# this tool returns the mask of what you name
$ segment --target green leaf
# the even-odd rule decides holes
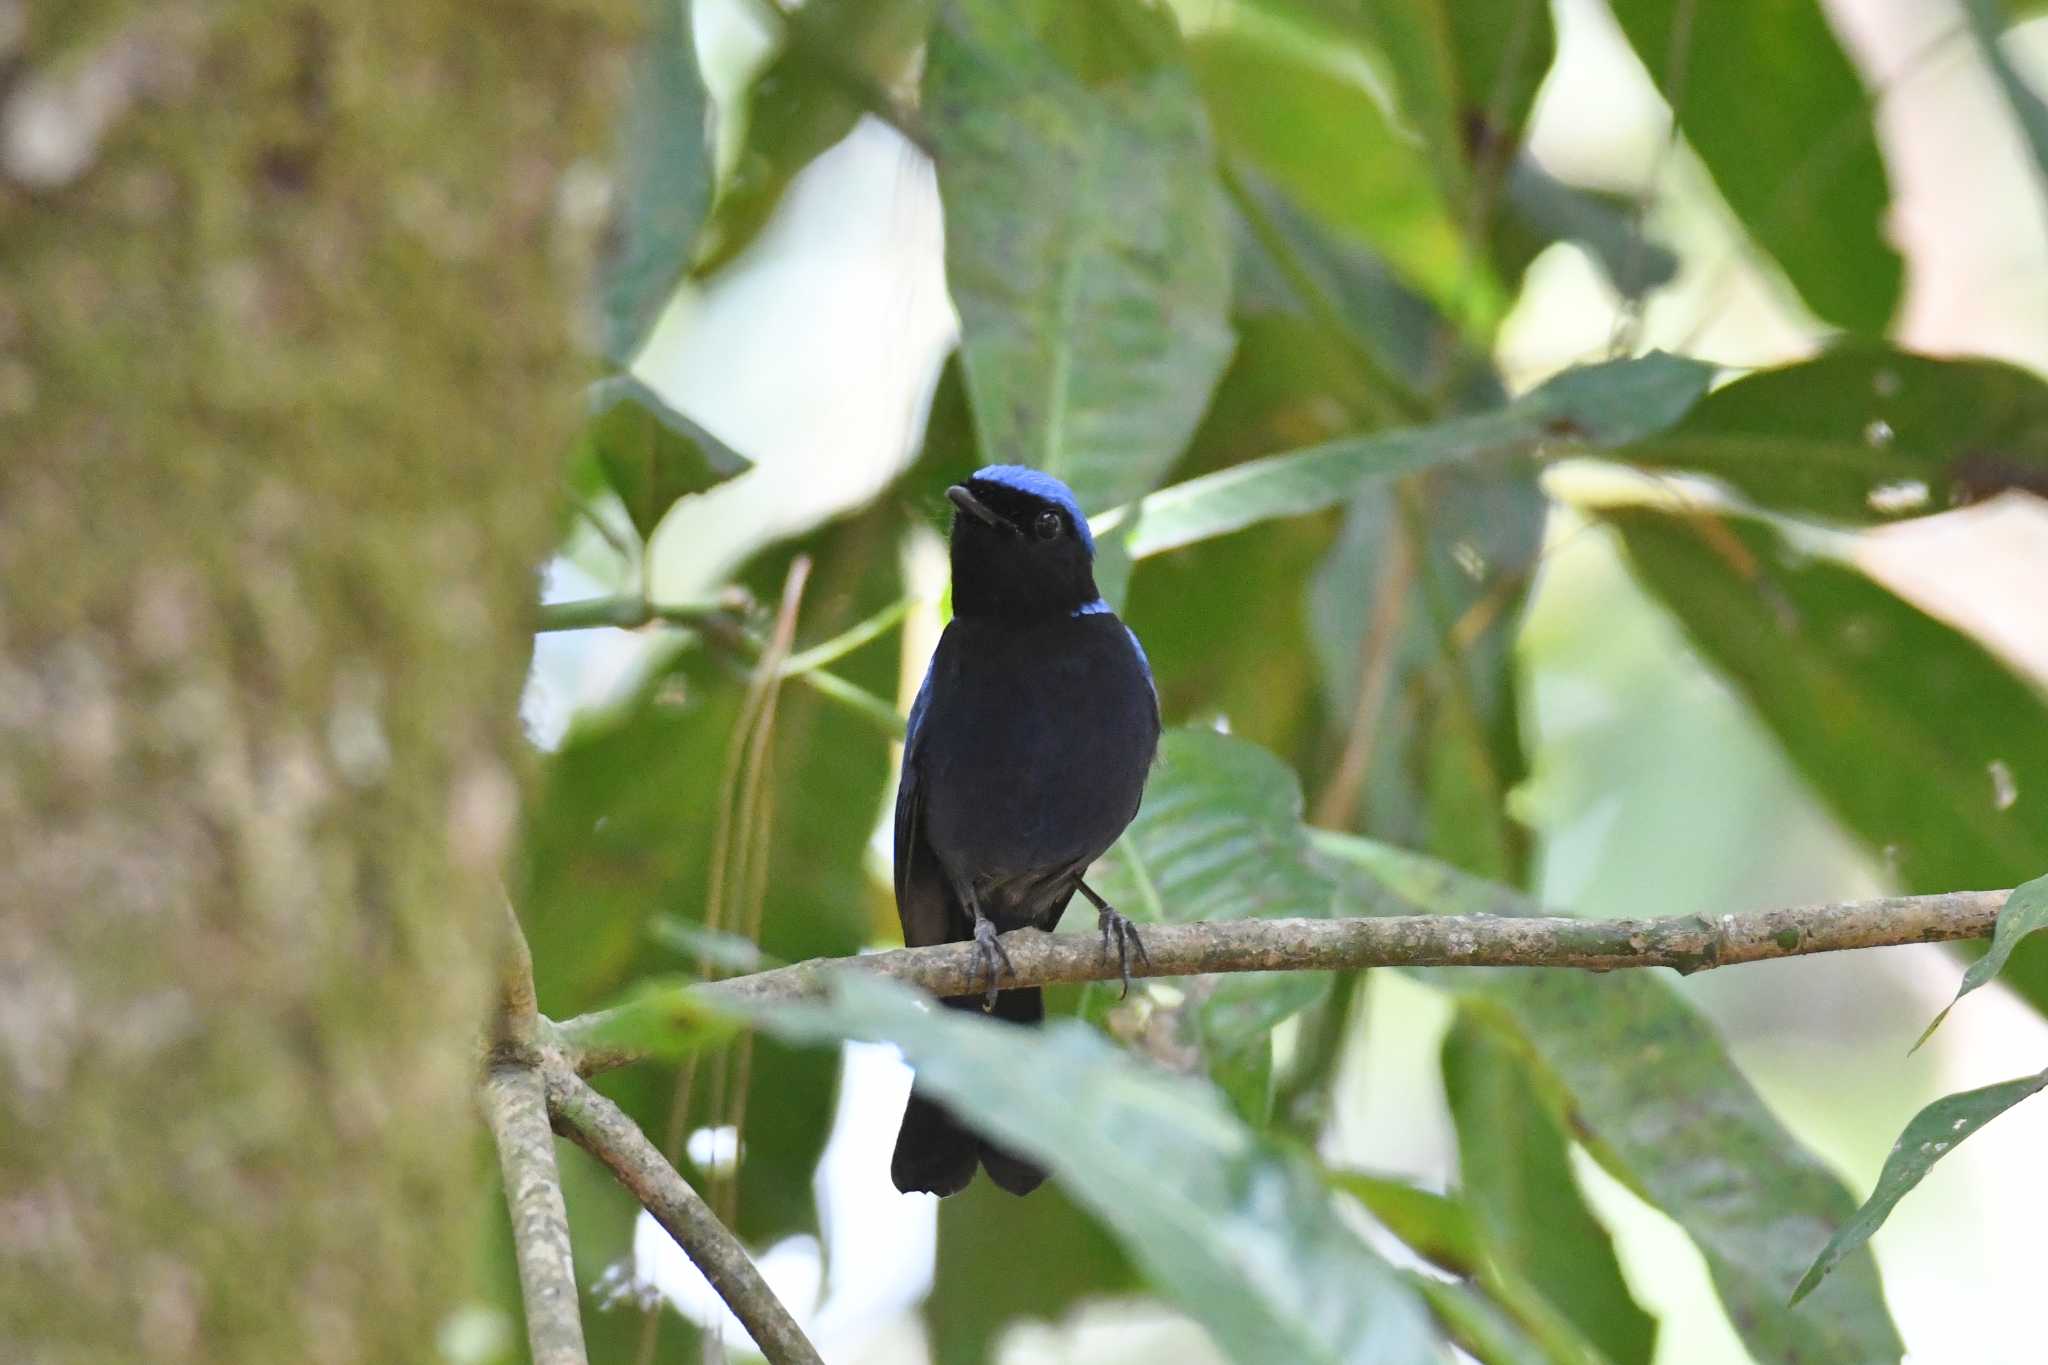
[[[749,973],[784,965],[761,951],[758,945],[742,935],[708,928],[701,921],[671,916],[658,916],[649,925],[651,937],[662,946],[722,973]]]
[[[1954,998],[1929,1024],[1914,1046],[1915,1050],[1927,1040],[1961,999],[1995,977],[2005,965],[2013,950],[2022,939],[2048,926],[2048,875],[2016,887],[1998,914],[1991,948],[1969,967]]]
[[[1731,208],[1753,237],[1781,266],[1790,284],[1817,316],[1853,331],[1875,334],[1884,330],[1898,303],[1902,272],[1900,258],[1883,234],[1890,190],[1874,133],[1872,101],[1836,40],[1817,0],[1741,0],[1700,11],[1665,0],[1611,0],[1612,13]]]
[[[1467,341],[1436,306],[1401,280],[1381,256],[1330,232],[1286,193],[1254,172],[1238,171],[1230,184],[1240,220],[1240,311],[1273,312],[1277,300],[1290,314],[1309,317],[1325,330],[1335,352],[1316,372],[1294,377],[1304,392],[1322,390],[1325,407],[1333,400],[1351,415],[1346,430],[1387,407],[1387,397],[1373,391],[1394,384],[1405,390],[1415,410],[1492,408],[1504,403],[1506,396],[1487,354]],[[1255,337],[1247,335],[1238,355],[1253,364],[1273,363],[1251,350]]]
[[[1143,641],[1152,663],[1164,713],[1179,718],[1227,717],[1231,732],[1305,764],[1335,746],[1327,738],[1316,698],[1317,678],[1306,601],[1306,585],[1331,543],[1332,517],[1274,520],[1244,534],[1214,539],[1148,559],[1134,576],[1123,615]],[[1182,477],[1222,468],[1265,452],[1351,430],[1360,386],[1348,354],[1324,329],[1295,313],[1261,312],[1238,319],[1243,339],[1179,470]],[[1260,631],[1217,632],[1215,620],[1257,618]],[[1259,289],[1255,268],[1239,282]],[[1248,264],[1262,258],[1249,250],[1240,258]]]
[[[655,391],[631,375],[621,374],[596,382],[588,392],[590,418],[576,450],[575,461],[593,463],[609,487],[618,495],[643,540],[651,536],[668,509],[680,498],[707,490],[750,469],[750,462],[702,427],[667,404]]]
[[[1099,59],[1107,70],[1076,71],[1032,25],[1034,16],[1120,31],[1163,22],[1119,0],[1059,0],[1033,7],[997,0],[970,0],[949,10],[931,42],[925,88],[925,114],[937,149],[949,287],[961,317],[961,352],[983,453],[989,460],[1033,465],[1065,478],[1085,508],[1123,502],[1155,486],[1182,450],[1230,353],[1228,238],[1213,179],[1207,126],[1189,73],[1179,62]]]
[[[695,52],[689,0],[648,0],[650,30],[643,41],[625,114],[618,212],[598,280],[603,352],[622,368],[628,364],[684,273],[711,199],[713,173],[708,135],[710,104]]]
[[[847,977],[835,982],[830,1002],[786,1004],[759,1012],[757,1023],[795,1042],[866,1038],[896,1042],[924,1084],[979,1128],[1050,1168],[1068,1193],[1114,1231],[1152,1281],[1209,1330],[1223,1350],[1238,1360],[1435,1365],[1440,1349],[1417,1296],[1338,1217],[1327,1192],[1308,1165],[1235,1120],[1207,1087],[1135,1062],[1086,1025],[1059,1019],[1029,1031],[938,1009],[886,981]]]
[[[1712,370],[1698,362],[1659,353],[1567,371],[1502,410],[1448,419],[1434,424],[1338,440],[1242,464],[1163,489],[1130,508],[1119,508],[1092,519],[1098,533],[1128,524],[1131,555],[1141,559],[1278,517],[1303,516],[1349,499],[1363,484],[1453,463],[1527,455],[1548,441],[1577,443],[1599,450],[1642,438],[1675,423],[1702,394]]]
[[[1423,132],[1432,161],[1464,222],[1483,232],[1494,211],[1501,176],[1513,159],[1539,87],[1554,58],[1556,42],[1549,5],[1541,0],[1370,0],[1364,7],[1364,22],[1374,33],[1403,92],[1402,110]]]
[[[1457,1130],[1462,1199],[1495,1263],[1525,1283],[1615,1365],[1649,1361],[1654,1353],[1658,1325],[1633,1299],[1608,1234],[1587,1209],[1571,1168],[1565,1139],[1527,1075],[1528,1062],[1462,1012],[1444,1041],[1442,1061],[1446,1092]]]
[[[1560,1357],[1545,1351],[1503,1308],[1470,1284],[1413,1274],[1408,1278],[1456,1347],[1484,1365],[1559,1365]]]
[[[773,7],[772,12],[783,28],[781,49],[746,92],[744,128],[736,159],[720,183],[707,234],[706,247],[692,271],[705,276],[727,265],[757,237],[797,173],[850,133],[864,111],[893,111],[897,88],[910,79],[931,21],[936,0],[831,0],[827,3]]]
[[[1755,1360],[1766,1363],[1897,1360],[1903,1351],[1886,1311],[1874,1260],[1862,1252],[1808,1306],[1793,1314],[1785,1302],[1809,1254],[1847,1221],[1854,1203],[1835,1176],[1777,1121],[1731,1061],[1710,1027],[1664,980],[1642,971],[1593,975],[1542,969],[1457,969],[1417,973],[1470,1006],[1525,1050],[1547,1093],[1558,1097],[1569,1129],[1605,1168],[1678,1223],[1701,1251],[1731,1321]],[[1361,896],[1397,896],[1432,914],[1532,914],[1537,908],[1508,888],[1467,876],[1431,859],[1350,836],[1318,831],[1312,843],[1336,868],[1351,868]]]
[[[633,1007],[627,1012],[607,1018],[600,1027],[586,1035],[587,1045],[595,1047],[627,1047],[664,1060],[679,1060],[729,1040],[737,1030],[730,1017],[706,1007],[680,988],[697,980],[693,977],[644,975],[637,978],[619,1005]]]
[[[1496,216],[1492,231],[1493,254],[1510,281],[1519,281],[1529,265],[1542,250],[1558,240],[1576,242],[1596,261],[1616,290],[1627,298],[1637,298],[1674,280],[1680,262],[1672,249],[1646,238],[1627,198],[1577,186],[1557,179],[1526,153],[1517,156],[1508,169],[1505,190],[1507,212]]]
[[[1920,1182],[1937,1161],[1991,1120],[2019,1102],[2048,1087],[2048,1069],[2038,1074],[1943,1097],[1926,1106],[1910,1121],[1889,1154],[1872,1193],[1849,1222],[1836,1232],[1800,1281],[1790,1301],[1797,1305],[1847,1256],[1863,1245],[1884,1223],[1894,1206]]]
[[[1803,556],[1768,526],[1747,520],[1675,515],[1643,508],[1614,508],[1601,515],[1619,533],[1638,581],[1673,613],[1704,660],[1736,687],[1812,787],[1847,827],[1883,856],[1888,871],[1908,890],[1923,892],[2019,885],[2048,866],[2048,826],[2037,813],[2048,792],[2048,702],[1982,645],[1883,589],[1846,564]]]
[[[1549,509],[1527,462],[1496,467],[1449,466],[1424,472],[1409,486],[1370,485],[1354,498],[1338,540],[1315,577],[1309,602],[1330,724],[1349,746],[1361,733],[1370,739],[1352,803],[1318,805],[1318,823],[1352,825],[1361,811],[1375,837],[1427,850],[1472,871],[1508,881],[1521,879],[1527,837],[1506,816],[1506,793],[1525,773],[1517,725],[1512,649]]]
[[[1616,451],[1614,459],[1643,467],[1696,472],[1721,480],[1759,507],[1856,525],[1944,511],[2016,487],[2048,492],[2048,386],[2025,370],[1996,361],[1935,359],[1877,345],[1851,344],[1806,362],[1755,373],[1711,393],[1676,426]]]
[[[1467,1278],[1478,1275],[1484,1254],[1471,1215],[1457,1199],[1420,1188],[1404,1181],[1353,1171],[1331,1171],[1325,1177],[1333,1187],[1354,1197],[1401,1242],[1433,1265],[1452,1274]]]
[[[1140,811],[1115,851],[1106,859],[1098,888],[1136,920],[1164,918],[1170,922],[1330,915],[1337,893],[1314,859],[1301,830],[1302,798],[1293,773],[1264,749],[1205,730],[1175,730],[1167,732]],[[1327,993],[1331,979],[1325,972],[1240,973],[1187,981],[1189,1030],[1215,1075],[1250,1121],[1264,1122],[1273,1028]]]
[[[1394,120],[1369,83],[1366,55],[1341,35],[1274,22],[1246,23],[1211,31],[1190,44],[1191,59],[1221,145],[1234,164],[1254,169],[1326,224],[1383,256],[1395,272],[1460,320],[1488,325],[1504,311],[1507,300],[1482,263],[1473,260],[1457,219],[1447,204],[1428,150]]]
[[[1336,1188],[1356,1197],[1390,1232],[1431,1263],[1472,1283],[1454,1286],[1459,1292],[1450,1302],[1418,1281],[1433,1309],[1460,1347],[1486,1361],[1528,1359],[1550,1365],[1615,1365],[1610,1358],[1542,1296],[1541,1291],[1489,1244],[1463,1202],[1398,1181],[1345,1171],[1329,1173],[1326,1178]],[[1554,1244],[1549,1254],[1560,1261],[1572,1255],[1567,1246]],[[1629,1301],[1627,1310],[1640,1314]]]

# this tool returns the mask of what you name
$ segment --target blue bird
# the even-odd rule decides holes
[[[1070,490],[1055,477],[1021,466],[990,466],[947,491],[955,508],[951,544],[954,617],[941,637],[909,718],[894,824],[895,893],[907,946],[971,940],[979,946],[988,993],[945,999],[952,1008],[982,1008],[1012,1023],[1035,1023],[1045,1014],[1039,988],[997,989],[1009,961],[995,935],[1026,926],[1052,931],[1076,891],[1096,907],[1104,952],[1115,951],[1127,987],[1131,954],[1144,952],[1133,925],[1082,881],[1087,868],[1115,841],[1136,814],[1160,733],[1158,702],[1148,662],[1135,636],[1106,606],[1093,580],[1093,536]],[[979,1163],[999,1187],[1022,1196],[1041,1184],[1047,1172],[966,1128],[944,1106],[912,1089],[890,1170],[897,1189],[947,1195],[967,1187]]]

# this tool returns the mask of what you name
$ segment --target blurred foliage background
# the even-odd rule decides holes
[[[1182,0],[653,0],[614,160],[578,183],[612,225],[589,341],[610,362],[576,449],[525,710],[542,765],[511,888],[530,932],[545,1012],[558,1018],[615,1000],[648,979],[893,942],[884,833],[897,723],[942,619],[944,487],[981,463],[1027,461],[1062,475],[1097,519],[1103,586],[1148,647],[1171,735],[1137,826],[1099,872],[1127,913],[1175,918],[1549,907],[1583,915],[1711,913],[1870,894],[2014,886],[2048,870],[2048,104],[2048,18],[1993,0]],[[1056,997],[1097,1038],[957,1036],[884,1000],[846,1004],[834,1032],[880,1034],[1064,1154],[1054,1188],[1020,1203],[980,1186],[944,1206],[893,1194],[884,1165],[907,1075],[886,1050],[778,1034],[607,1077],[603,1084],[707,1186],[835,1361],[1306,1359],[1662,1362],[2034,1359],[2027,1290],[2048,1211],[2040,1114],[2022,1108],[1933,1173],[1887,1229],[1794,1308],[1791,1290],[1926,1101],[2048,1064],[2048,951],[2033,943],[1910,1059],[1904,1054],[1961,969],[1933,948],[1764,965],[1701,980],[1498,972],[1180,982]],[[596,1359],[651,1361],[747,1349],[624,1193],[572,1152],[569,1198]]]

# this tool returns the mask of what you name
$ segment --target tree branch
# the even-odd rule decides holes
[[[549,1109],[559,1131],[601,1161],[678,1243],[747,1330],[771,1365],[822,1365],[822,1360],[788,1311],[768,1287],[743,1246],[622,1110],[583,1081],[562,1057],[551,1055],[543,1068]]]
[[[539,1026],[530,951],[510,901],[504,901],[506,930],[500,949],[499,998],[481,1101],[497,1147],[513,1234],[531,1355],[534,1365],[587,1365],[570,1237],[536,1041]]]
[[[496,1142],[513,1230],[529,1340],[534,1365],[587,1365],[568,1226],[541,1075],[533,1066],[516,1061],[493,1064],[483,1086],[484,1107]]]
[[[1726,965],[1824,952],[1988,937],[2008,890],[1902,897],[1725,915],[1607,920],[1473,915],[1251,920],[1140,926],[1149,961],[1131,964],[1134,978],[1256,971],[1345,970],[1383,966],[1434,967],[1510,966],[1569,967],[1598,971],[1663,966],[1687,974]],[[808,962],[649,995],[630,1004],[546,1027],[579,1075],[591,1075],[641,1059],[650,1027],[675,1016],[701,1020],[703,1009],[817,994],[838,970],[871,970],[944,997],[982,990],[981,960],[970,942]],[[1001,936],[1013,970],[1002,981],[1017,986],[1115,979],[1119,968],[1094,934],[1051,934],[1024,929]]]

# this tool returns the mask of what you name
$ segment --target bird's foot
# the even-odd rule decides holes
[[[1112,943],[1118,961],[1122,991],[1120,999],[1127,997],[1130,981],[1130,965],[1133,953],[1142,964],[1150,965],[1149,957],[1134,923],[1109,905],[1099,904],[1098,919],[1105,958],[1112,950]]]
[[[1010,960],[998,937],[998,932],[992,920],[984,917],[976,919],[974,939],[987,980],[984,1010],[993,1010],[997,999],[999,978],[1002,973],[1016,974]]]

